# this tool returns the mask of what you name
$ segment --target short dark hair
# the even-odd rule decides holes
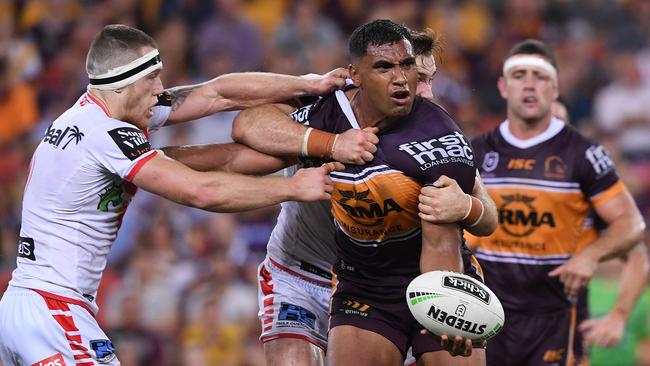
[[[527,54],[538,55],[543,57],[546,59],[557,69],[557,64],[555,55],[551,49],[547,45],[541,41],[534,39],[527,39],[514,45],[509,52],[506,58],[508,58],[514,55]]]
[[[140,48],[148,46],[154,48],[158,48],[154,39],[141,30],[120,24],[113,24],[106,26],[97,34],[90,47],[86,61],[86,71],[91,74],[102,74],[115,67],[127,64],[141,56]]]
[[[349,55],[352,60],[356,60],[366,55],[368,46],[372,45],[377,46],[395,43],[405,39],[412,43],[412,39],[408,29],[404,26],[385,19],[381,19],[372,21],[361,26],[354,30],[349,41]]]

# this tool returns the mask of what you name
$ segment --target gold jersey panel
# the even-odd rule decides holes
[[[524,148],[513,145],[504,135],[503,127],[472,140],[482,179],[498,210],[498,227],[492,235],[480,238],[465,235],[469,245],[474,248],[485,273],[486,282],[501,300],[505,308],[515,311],[552,311],[570,306],[559,280],[548,276],[548,272],[565,262],[576,252],[593,241],[598,236],[589,216],[593,206],[605,202],[623,192],[625,188],[618,178],[610,158],[601,146],[590,141],[568,126],[554,124],[558,131],[541,143]]]

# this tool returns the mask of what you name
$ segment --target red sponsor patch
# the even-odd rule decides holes
[[[66,366],[66,364],[61,354],[59,353],[42,360],[31,365],[33,366]]]

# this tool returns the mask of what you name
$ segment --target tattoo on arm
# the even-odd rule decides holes
[[[194,85],[190,86],[177,87],[167,90],[166,93],[171,97],[171,103],[172,111],[178,110],[183,103],[184,103],[186,99],[193,90],[199,87],[198,85]]]

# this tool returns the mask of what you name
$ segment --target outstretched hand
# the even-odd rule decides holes
[[[329,175],[332,171],[341,171],[346,167],[338,162],[329,162],[317,168],[307,168],[298,170],[295,175],[291,177],[292,191],[293,195],[292,200],[299,201],[312,201],[327,200],[331,198],[331,194],[333,190],[333,183]]]
[[[587,346],[614,347],[618,345],[623,337],[625,329],[626,321],[625,317],[621,314],[617,312],[612,312],[601,318],[584,320],[580,325],[578,329],[582,332],[584,341]]]
[[[314,74],[309,74],[302,77],[313,80],[314,84],[312,89],[311,94],[318,95],[325,95],[330,93],[338,89],[342,89],[345,85],[345,80],[350,77],[347,69],[343,68],[337,68],[327,73],[322,75]]]
[[[559,277],[559,280],[564,284],[564,291],[567,296],[572,297],[577,296],[580,289],[586,287],[598,266],[598,260],[592,257],[583,251],[575,254],[567,261],[550,272],[549,273],[549,277]]]
[[[368,127],[363,129],[350,129],[339,135],[333,147],[332,158],[341,162],[362,165],[373,160],[375,151],[377,150],[376,144],[380,141],[376,135],[380,130],[375,127]]]

